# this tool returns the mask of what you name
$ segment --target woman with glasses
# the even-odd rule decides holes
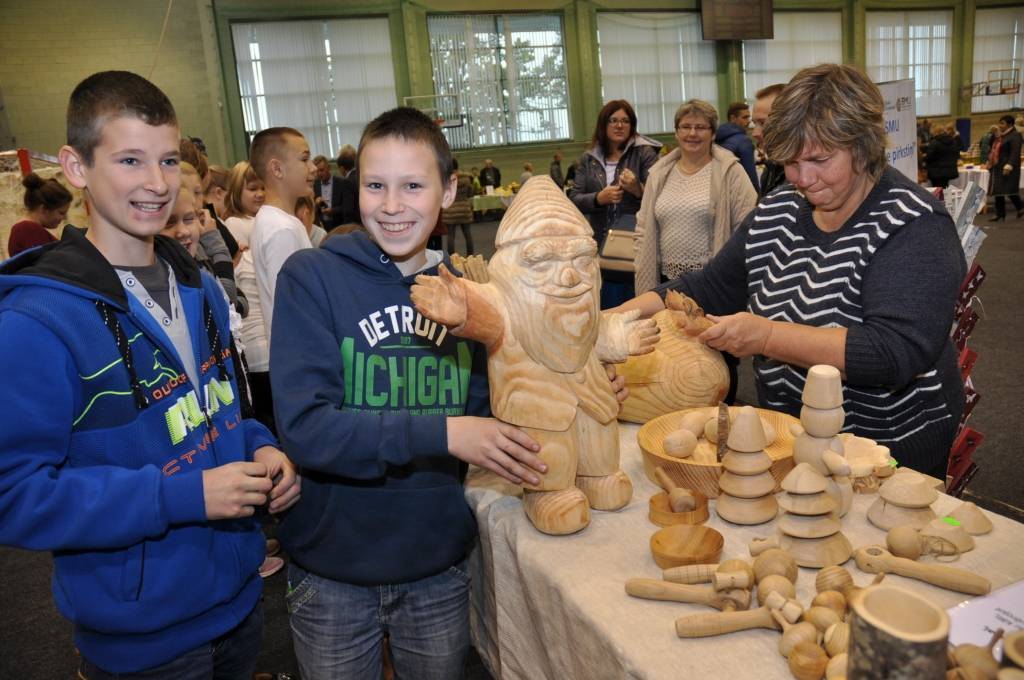
[[[603,246],[608,229],[633,231],[650,169],[656,162],[661,144],[636,132],[637,117],[631,104],[624,100],[612,100],[605,104],[599,114],[590,148],[579,158],[573,185],[568,195],[581,212],[588,217],[599,249]],[[601,307],[606,308],[615,306],[634,296],[632,272],[617,272],[602,270]]]
[[[713,143],[718,125],[717,111],[709,102],[692,98],[678,108],[674,117],[675,136],[679,146],[660,160],[650,171],[647,190],[638,216],[635,267],[635,289],[638,295],[650,290],[660,283],[678,278],[685,272],[700,270],[711,257],[719,251],[756,204],[757,194],[742,164],[732,152]],[[726,397],[727,404],[733,402],[737,390],[738,360],[726,353],[725,358],[730,374],[730,389]]]
[[[844,430],[887,446],[901,465],[943,478],[964,405],[963,383],[950,333],[958,291],[967,269],[955,226],[945,208],[931,194],[887,164],[883,96],[864,71],[850,65],[824,64],[799,71],[775,100],[763,133],[766,156],[784,165],[787,184],[765,197],[718,253],[699,271],[689,272],[624,304],[618,311],[637,309],[650,316],[664,307],[663,295],[674,288],[697,300],[714,324],[697,337],[709,347],[752,358],[761,406],[799,416],[807,368],[817,364],[834,365],[843,375]]]
[[[709,102],[693,98],[681,105],[675,113],[675,136],[679,146],[651,168],[637,223],[638,242],[635,263],[635,284],[637,295],[646,292],[664,281],[673,280],[688,271],[700,270],[709,259],[720,250],[756,204],[757,194],[737,157],[729,151],[713,143],[718,122],[717,111]]]

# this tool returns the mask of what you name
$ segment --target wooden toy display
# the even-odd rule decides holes
[[[701,493],[708,498],[717,498],[719,491],[718,481],[722,470],[717,451],[717,408],[701,408],[674,412],[653,419],[640,428],[637,438],[643,457],[645,474],[654,482],[654,469],[661,466],[667,475],[678,485]],[[774,411],[754,409],[760,418],[768,443],[763,450],[771,460],[770,474],[777,484],[792,468],[792,445],[794,438],[788,427],[798,422],[792,416]],[[697,444],[691,455],[685,458],[677,458],[666,453],[664,443],[666,436],[683,429],[699,434]],[[740,407],[730,407],[727,412],[734,420],[740,411]],[[715,427],[708,427],[709,423],[715,423]]]
[[[520,427],[541,445],[539,455],[549,467],[538,485],[525,488],[523,506],[534,527],[547,534],[570,534],[588,526],[591,508],[614,511],[626,505],[632,496],[632,483],[619,466],[618,416],[619,406],[602,363],[621,363],[631,354],[651,352],[658,336],[654,320],[639,320],[637,313],[601,315],[599,308],[600,276],[590,224],[549,177],[539,176],[524,186],[502,220],[495,239],[496,252],[487,266],[488,282],[480,283],[455,277],[442,266],[438,276],[418,276],[410,294],[413,303],[424,316],[448,328],[455,335],[480,341],[487,347],[491,406],[495,417]]]
[[[915,594],[894,586],[882,584],[865,589],[854,596],[851,602],[850,633],[847,673],[848,680],[915,680],[944,677],[946,666],[946,646],[949,630],[949,618],[944,610]]]
[[[663,527],[675,524],[701,524],[709,518],[708,499],[699,492],[677,487],[674,481],[667,476],[661,468],[656,468],[655,473],[656,479],[665,491],[652,495],[649,501],[649,512],[648,516],[651,522]]]
[[[841,530],[841,524],[837,512],[837,501],[826,493],[828,480],[808,463],[799,463],[782,481],[783,493],[779,500],[779,506],[786,512],[779,518],[780,548],[791,554],[799,566],[818,568],[841,564],[848,560],[853,548]]]
[[[615,368],[625,379],[630,394],[623,404],[618,419],[642,424],[656,417],[683,409],[713,405],[725,398],[729,388],[729,373],[720,353],[695,339],[694,335],[710,324],[694,301],[675,291],[669,291],[665,299],[666,308],[653,317],[660,331],[660,336],[654,352],[640,356],[632,356]]]
[[[879,498],[869,507],[867,515],[870,522],[886,532],[899,525],[910,525],[921,529],[937,517],[930,506],[938,497],[938,493],[921,474],[907,468],[901,468],[882,484],[879,490]]]
[[[850,469],[850,477],[854,493],[870,494],[877,492],[882,479],[889,477],[894,470],[890,450],[870,439],[856,436],[851,433],[839,433],[837,438],[843,449],[843,454]]]
[[[760,419],[753,408],[747,406],[741,408],[731,425],[727,441],[727,452],[722,461],[723,472],[719,478],[719,493],[715,508],[718,515],[733,524],[754,525],[766,522],[774,518],[778,511],[778,505],[773,494],[776,482],[770,471],[773,463],[771,457],[765,452],[766,438]]]
[[[859,569],[869,573],[885,572],[916,579],[944,588],[973,595],[987,594],[991,589],[991,583],[985,578],[972,572],[938,564],[924,564],[896,556],[880,546],[869,546],[855,550],[854,558]]]
[[[835,367],[827,365],[815,365],[808,370],[802,395],[803,406],[801,410],[800,424],[794,444],[794,464],[807,463],[829,480],[825,491],[837,501],[837,514],[840,518],[847,513],[852,503],[853,488],[850,478],[851,469],[845,456],[842,440],[838,436],[846,416],[843,407],[842,382],[840,372]]]

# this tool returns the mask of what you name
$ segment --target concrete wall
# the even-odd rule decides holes
[[[18,146],[54,155],[65,140],[65,113],[69,95],[77,83],[93,72],[110,69],[129,70],[151,78],[169,96],[176,109],[183,133],[205,139],[212,160],[226,161],[218,93],[222,88],[215,41],[212,37],[210,0],[177,0],[173,5],[163,43],[157,55],[157,47],[168,3],[164,0],[35,0],[0,0],[0,78],[11,130]]]

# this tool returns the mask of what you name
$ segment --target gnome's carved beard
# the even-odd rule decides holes
[[[582,369],[589,356],[597,339],[600,315],[598,290],[592,286],[585,286],[586,291],[575,297],[560,297],[539,291],[525,276],[506,280],[502,277],[494,281],[505,293],[512,330],[517,340],[533,360],[558,373],[571,373]]]

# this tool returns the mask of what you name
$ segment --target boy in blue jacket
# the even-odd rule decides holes
[[[397,677],[448,680],[461,677],[469,643],[467,558],[477,527],[461,488],[468,462],[485,467],[516,483],[535,483],[546,468],[537,455],[538,445],[519,429],[490,417],[485,351],[482,345],[456,337],[418,313],[409,298],[417,273],[436,274],[445,254],[425,248],[442,208],[451,204],[457,187],[450,148],[437,125],[421,111],[403,107],[382,114],[365,128],[359,147],[360,213],[369,235],[359,232],[329,239],[322,248],[297,252],[285,262],[277,281],[271,353],[271,376],[278,427],[285,449],[304,471],[303,499],[282,523],[280,537],[291,558],[287,599],[296,654],[304,680],[381,678],[383,636],[388,635]]]
[[[59,242],[21,254],[0,269],[0,544],[54,552],[53,590],[58,610],[75,624],[75,642],[82,655],[79,677],[89,680],[112,678],[182,679],[251,678],[261,639],[260,578],[257,572],[266,548],[253,511],[269,501],[270,512],[283,510],[298,499],[299,485],[294,468],[262,425],[241,416],[224,294],[178,243],[158,234],[167,222],[179,190],[179,134],[174,108],[160,89],[133,73],[110,71],[88,77],[73,90],[68,109],[68,142],[58,155],[67,180],[85,192],[91,207],[91,226],[86,234],[69,226]]]

